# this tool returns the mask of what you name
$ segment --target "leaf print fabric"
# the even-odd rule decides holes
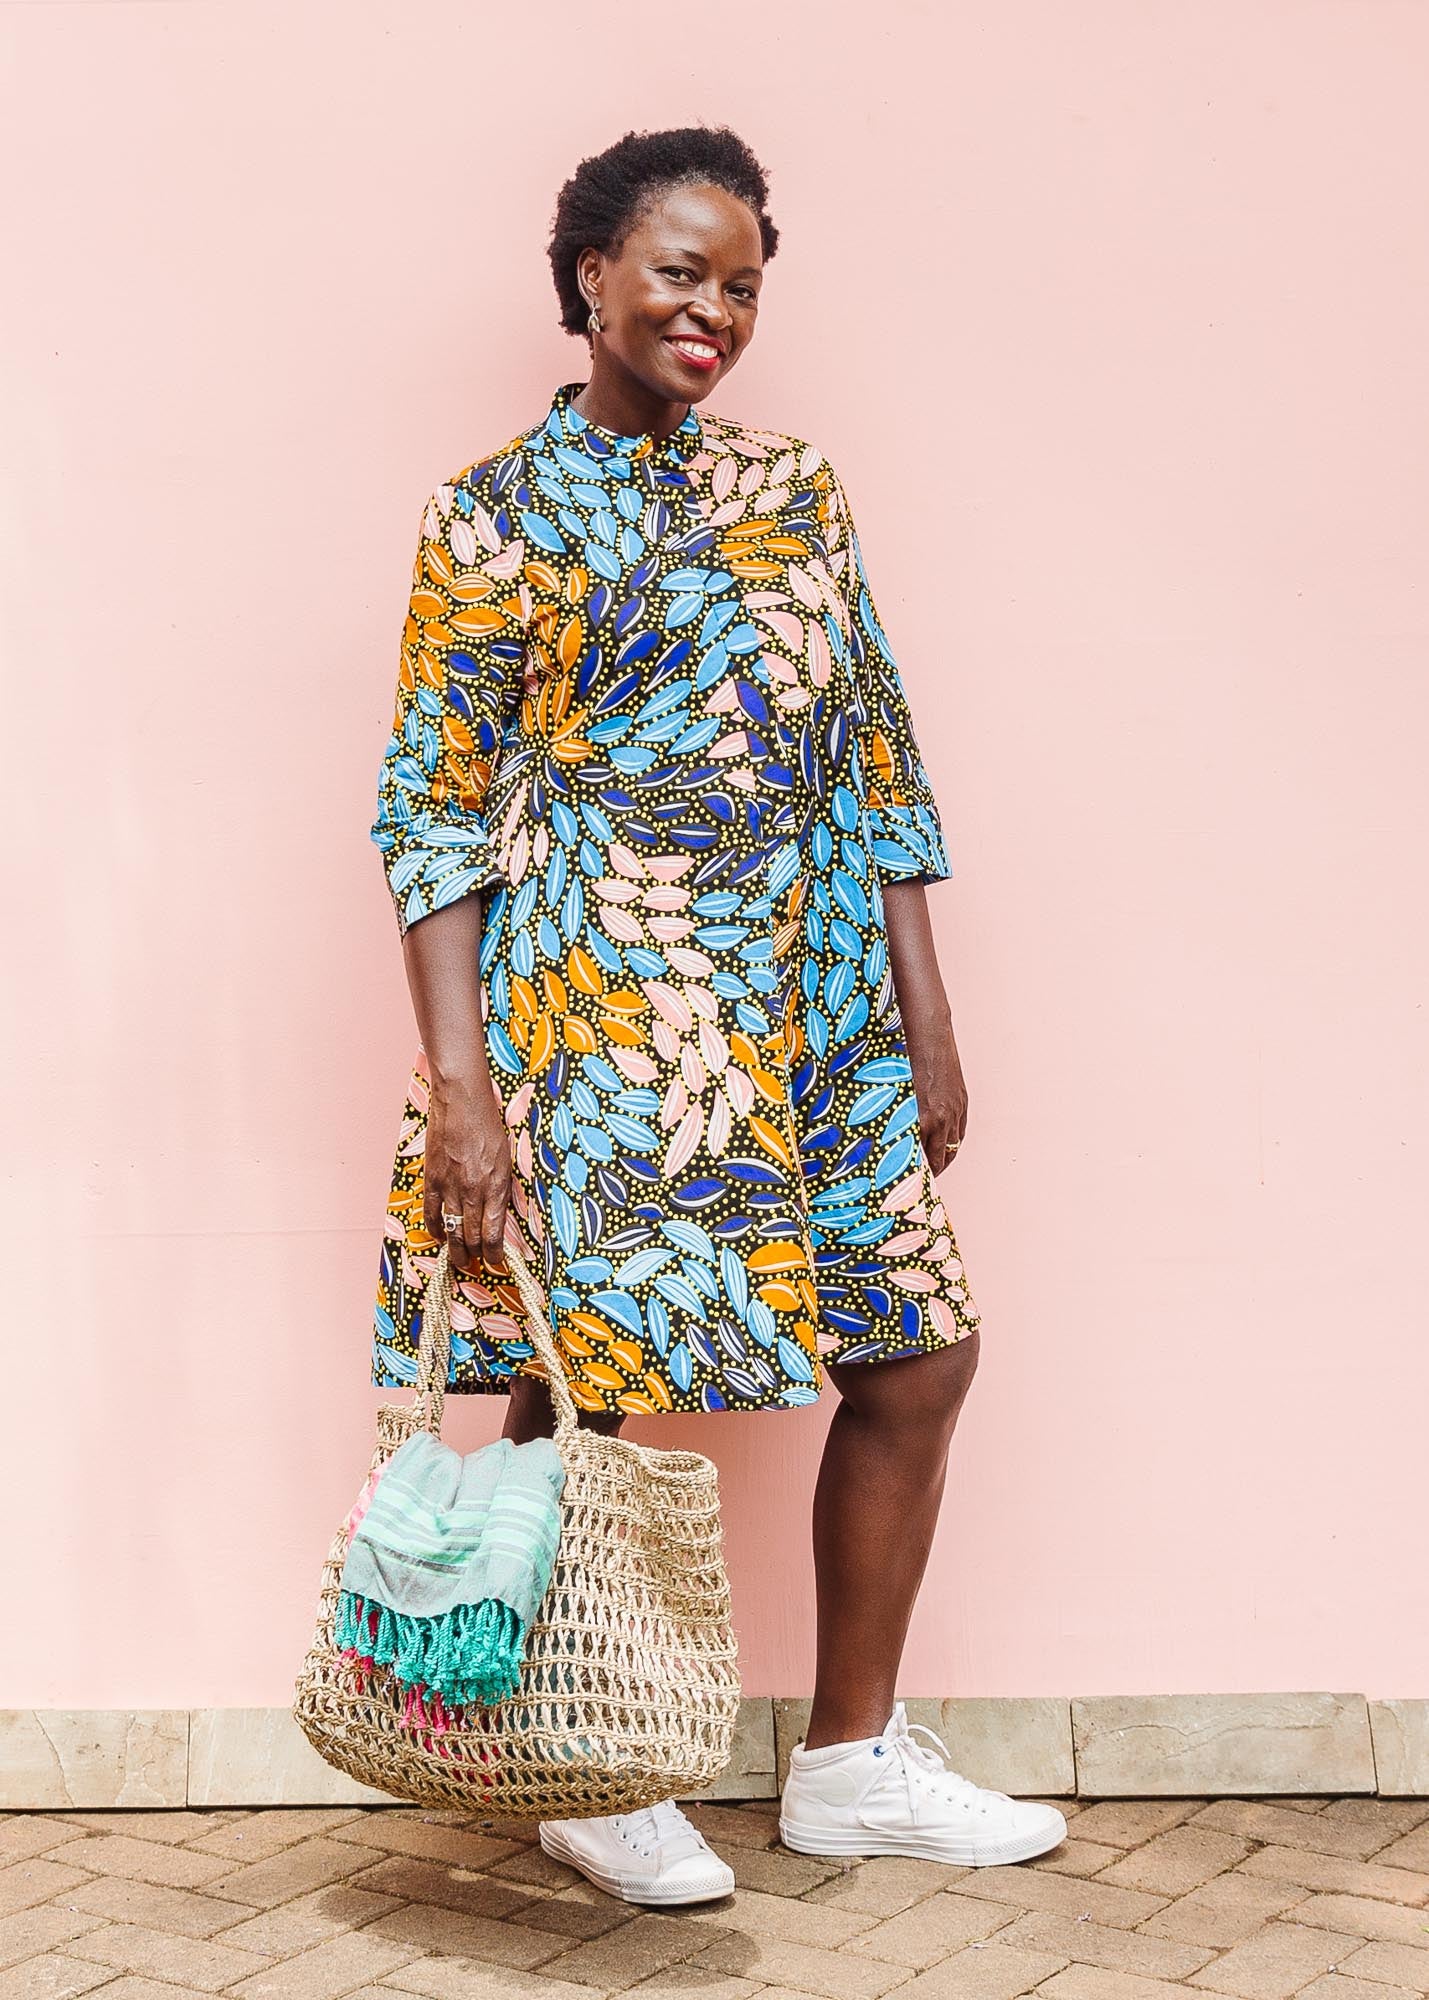
[[[824,1360],[881,1362],[960,1340],[978,1321],[949,1220],[929,1171],[888,955],[883,883],[950,875],[941,825],[899,671],[874,603],[847,494],[825,455],[808,442],[695,410],[667,438],[617,434],[581,417],[573,382],[559,387],[543,420],[436,491],[424,512],[374,826],[401,932],[466,894],[485,893],[480,975],[489,1064],[511,1138],[514,1188],[508,1226],[534,1255],[578,1406],[631,1413],[796,1407],[818,1398]],[[425,1288],[439,1247],[422,1221],[429,1072],[418,1049],[401,1123],[380,1260],[371,1373],[380,1386],[412,1382]],[[540,1376],[512,1281],[457,1273],[450,1390],[503,1393],[516,1372]]]

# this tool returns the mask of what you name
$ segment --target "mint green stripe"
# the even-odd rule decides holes
[[[482,1556],[510,1554],[524,1558],[528,1555],[553,1553],[556,1545],[554,1541],[543,1540],[539,1545],[535,1545],[526,1536],[494,1536],[483,1547]]]
[[[371,1511],[380,1517],[387,1507],[416,1522],[431,1521],[439,1515],[444,1519],[455,1521],[485,1518],[493,1510],[513,1510],[544,1519],[557,1512],[555,1500],[520,1490],[499,1494],[480,1503],[437,1507],[412,1489],[394,1488],[385,1493],[380,1486],[371,1503]]]
[[[554,1504],[546,1504],[533,1497],[513,1496],[507,1499],[495,1502],[491,1510],[492,1517],[511,1517],[533,1522],[539,1525],[554,1524],[559,1520],[559,1511]]]
[[[374,1502],[369,1512],[377,1519],[391,1518],[410,1524],[414,1530],[431,1534],[444,1532],[439,1517],[431,1510],[397,1501],[394,1496],[392,1504],[382,1509]],[[490,1507],[480,1510],[479,1514],[465,1516],[457,1521],[448,1516],[449,1531],[464,1535],[478,1534],[491,1512]]]
[[[405,1486],[380,1486],[371,1503],[372,1511],[380,1513],[386,1503],[414,1518],[432,1518],[439,1514],[444,1518],[458,1520],[482,1517],[494,1508],[515,1508],[545,1517],[556,1510],[556,1498],[520,1489],[501,1491],[479,1502],[436,1506],[417,1489]]]
[[[551,1552],[559,1545],[559,1534],[544,1527],[534,1527],[519,1523],[492,1523],[477,1544],[467,1545],[450,1539],[422,1540],[394,1531],[385,1530],[382,1523],[364,1522],[361,1533],[361,1539],[391,1547],[394,1552],[445,1564],[457,1563],[474,1558],[495,1547]]]
[[[415,1552],[439,1561],[459,1561],[496,1535],[515,1539],[519,1547],[536,1540],[543,1547],[554,1547],[559,1539],[559,1521],[547,1507],[523,1496],[515,1496],[484,1511],[480,1530],[455,1533],[438,1525],[432,1518],[400,1505],[380,1510],[374,1502],[360,1530],[373,1540],[385,1537]]]
[[[438,1505],[415,1488],[394,1486],[384,1491],[384,1486],[379,1486],[371,1504],[373,1510],[379,1510],[384,1504],[431,1516],[438,1513],[455,1518],[471,1517],[485,1515],[492,1503],[490,1496],[478,1502],[466,1502]]]
[[[501,1536],[483,1544],[478,1558],[482,1566],[508,1559],[521,1564],[551,1564],[554,1560],[557,1543],[547,1540],[536,1546],[527,1538]],[[469,1554],[438,1550],[430,1552],[390,1547],[378,1534],[370,1537],[370,1545],[407,1561],[420,1562],[429,1568],[455,1574],[472,1560]]]

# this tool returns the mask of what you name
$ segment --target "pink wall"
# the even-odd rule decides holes
[[[0,142],[9,220],[3,613],[9,681],[13,1077],[7,1167],[7,1623],[0,1705],[273,1705],[287,1700],[329,1534],[357,1488],[370,1443],[369,1312],[387,1172],[415,1032],[370,820],[419,510],[434,483],[538,415],[586,352],[557,331],[543,244],[556,187],[577,160],[631,126],[728,119],[768,160],[781,228],[758,344],[710,406],[817,440],[845,474],[939,788],[957,877],[930,896],[972,1094],[970,1140],[944,1182],[984,1319],[984,1352],[903,1677],[906,1693],[1035,1694],[1324,1688],[1426,1693],[1423,1528],[1425,1129],[1426,320],[1422,90],[1429,16],[1407,0],[967,7],[727,7],[706,23],[631,6],[288,5],[9,7],[13,115]],[[637,1425],[634,1436],[699,1445],[720,1459],[749,1693],[801,1691],[813,1666],[806,1509],[833,1389],[816,1409]],[[500,1403],[461,1401],[448,1434],[467,1449],[497,1432]]]

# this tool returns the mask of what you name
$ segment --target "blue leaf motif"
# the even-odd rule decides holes
[[[912,1074],[909,1059],[902,1055],[875,1059],[858,1066],[853,1073],[855,1080],[862,1083],[883,1082],[905,1082],[911,1080]]]
[[[741,1319],[745,1318],[749,1301],[748,1273],[744,1262],[730,1246],[723,1246],[719,1254],[719,1267],[726,1294]]]
[[[416,1382],[418,1364],[415,1355],[408,1355],[383,1342],[375,1342],[376,1352],[381,1359],[388,1379],[404,1384]]]
[[[875,1185],[880,1189],[885,1188],[900,1178],[913,1164],[917,1150],[917,1137],[911,1132],[886,1152],[875,1171]]]
[[[898,1095],[898,1087],[892,1084],[875,1086],[863,1092],[856,1098],[846,1114],[846,1122],[851,1127],[858,1127],[872,1122],[888,1109]]]
[[[644,1320],[639,1304],[629,1292],[621,1289],[603,1289],[592,1293],[590,1302],[592,1309],[615,1319],[620,1326],[638,1337],[643,1333]]]
[[[683,1251],[711,1263],[715,1262],[716,1250],[713,1239],[707,1231],[699,1225],[678,1219],[669,1219],[660,1224],[661,1233]]]
[[[553,1186],[548,1193],[547,1199],[553,1227],[558,1241],[568,1258],[573,1257],[578,1246],[578,1223],[574,1204],[561,1186]]]
[[[752,1336],[765,1348],[773,1346],[777,1332],[777,1323],[772,1309],[761,1299],[755,1298],[750,1301],[747,1317],[747,1325]]]
[[[671,1328],[669,1314],[662,1300],[652,1296],[648,1303],[646,1316],[651,1338],[659,1354],[665,1356],[669,1349]]]
[[[556,527],[542,515],[531,510],[521,512],[520,518],[522,527],[527,536],[539,547],[551,553],[564,554],[567,548],[567,542]]]
[[[629,1287],[642,1283],[663,1267],[675,1253],[670,1250],[655,1247],[642,1250],[624,1261],[619,1270],[619,1278],[622,1285]]]
[[[654,1280],[656,1288],[669,1303],[702,1323],[706,1317],[705,1303],[686,1279],[675,1273],[661,1273]]]
[[[831,871],[830,886],[835,899],[853,924],[861,931],[866,929],[869,921],[869,911],[867,901],[862,885],[844,870],[836,868]]]
[[[675,598],[666,610],[663,621],[665,629],[673,630],[688,624],[701,614],[704,602],[702,595],[694,593],[686,593]]]
[[[780,1364],[786,1375],[798,1382],[812,1382],[814,1378],[813,1361],[804,1348],[787,1336],[781,1335],[778,1340],[777,1351]]]
[[[572,1261],[567,1268],[567,1276],[579,1286],[601,1284],[610,1278],[613,1268],[608,1258],[590,1255]]]

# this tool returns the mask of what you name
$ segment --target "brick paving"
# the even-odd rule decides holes
[[[773,1801],[687,1808],[737,1875],[731,1897],[673,1912],[638,1909],[610,1898],[541,1851],[531,1827],[409,1807],[0,1814],[0,2000],[195,2000],[216,1994],[256,2000],[580,2000],[629,1994],[656,2000],[1019,2000],[1293,2000],[1406,2000],[1429,1994],[1429,1801],[1346,1799],[1061,1801],[1070,1829],[1063,1847],[1022,1867],[968,1869],[886,1857],[854,1862],[794,1855],[780,1847]]]

